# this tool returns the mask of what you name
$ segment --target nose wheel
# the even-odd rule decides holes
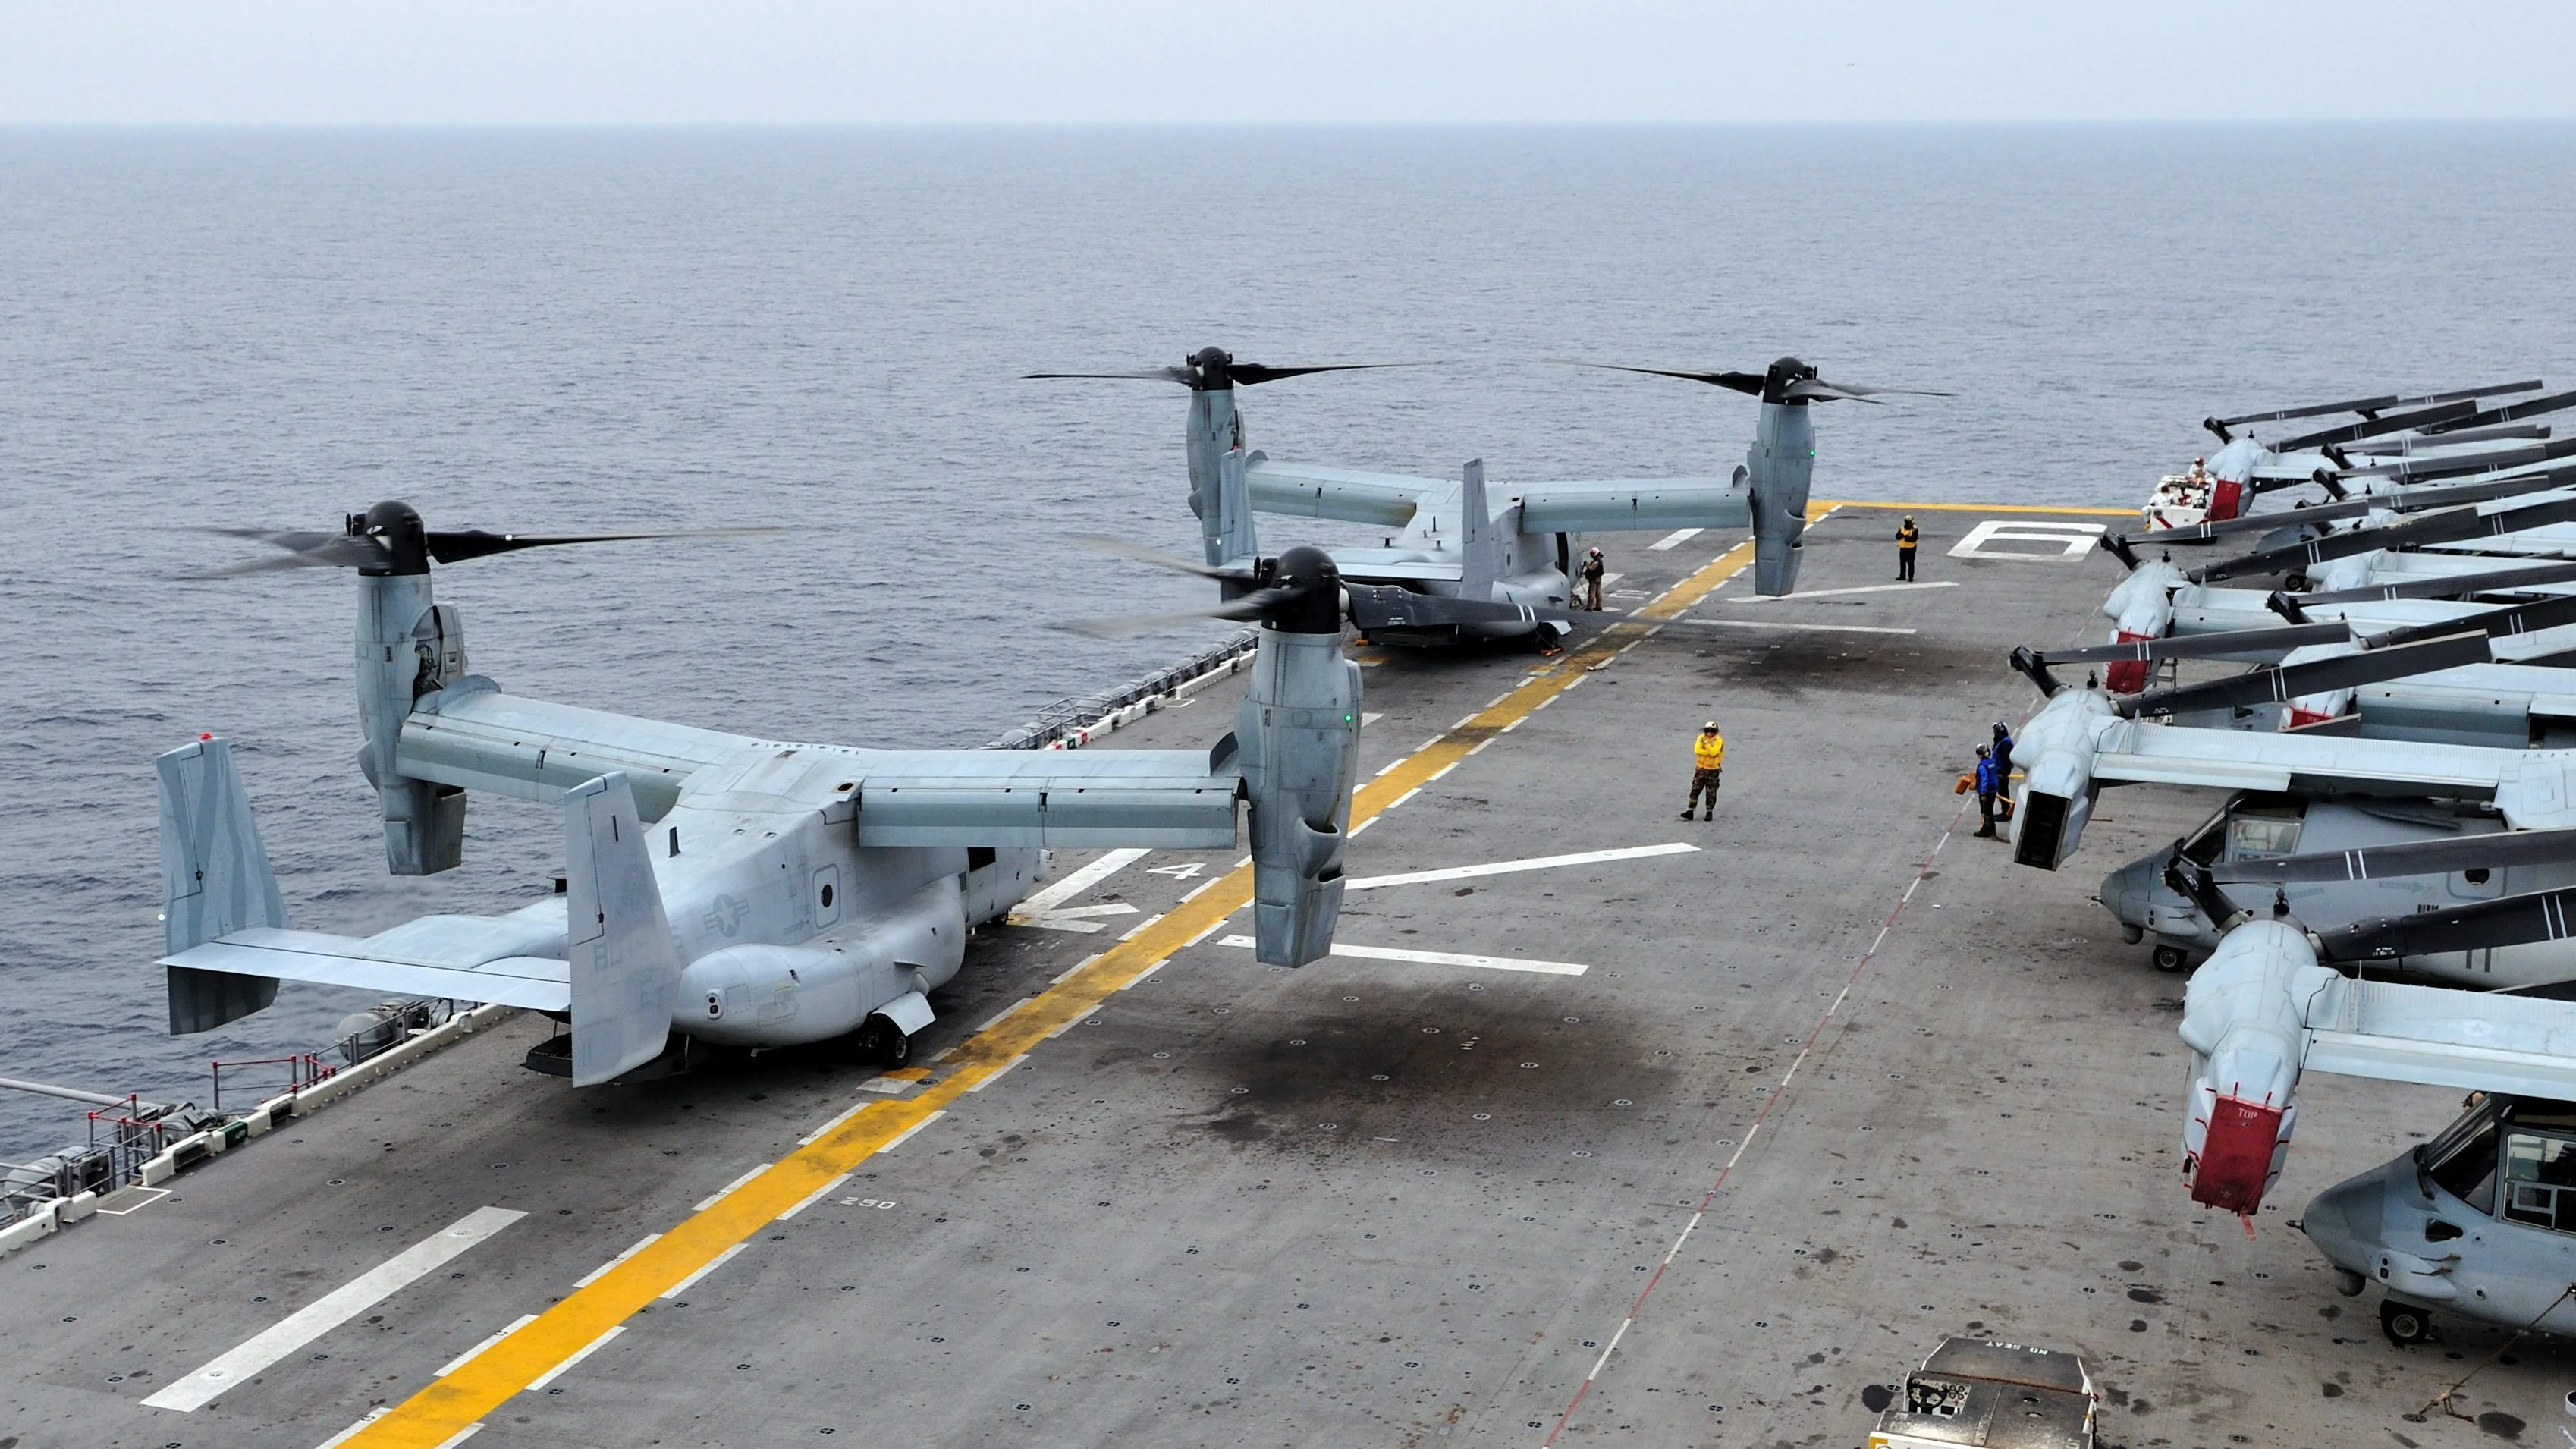
[[[2433,1336],[2433,1327],[2428,1311],[2391,1299],[2383,1299],[2379,1309],[2380,1326],[2384,1334],[2392,1344],[2402,1348],[2420,1344]]]
[[[2181,947],[2170,945],[2157,945],[2150,956],[2155,969],[2161,972],[2172,973],[2182,970],[2186,962],[2186,954]]]
[[[860,1061],[889,1069],[902,1067],[909,1062],[912,1052],[912,1044],[908,1035],[883,1015],[871,1015],[859,1033],[856,1045]]]

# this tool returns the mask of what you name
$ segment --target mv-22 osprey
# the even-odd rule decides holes
[[[1755,592],[1776,597],[1794,590],[1814,464],[1812,403],[1915,391],[1829,383],[1797,358],[1781,358],[1763,372],[1695,372],[1589,363],[1573,364],[1696,381],[1757,396],[1762,404],[1747,458],[1728,477],[1554,482],[1518,486],[1497,507],[1479,460],[1466,463],[1458,480],[1443,480],[1283,462],[1247,449],[1235,389],[1299,375],[1416,364],[1351,364],[1279,367],[1238,361],[1221,349],[1208,346],[1177,367],[1115,373],[1039,373],[1031,379],[1134,379],[1180,383],[1191,390],[1185,437],[1190,507],[1202,526],[1205,572],[1233,591],[1256,585],[1254,511],[1369,524],[1393,530],[1379,549],[1334,549],[1332,559],[1348,586],[1352,620],[1373,639],[1388,644],[1437,644],[1468,638],[1534,638],[1547,647],[1565,632],[1581,534],[1598,531],[1750,528],[1755,536]]]
[[[1360,671],[1340,654],[1338,577],[1321,550],[1290,549],[1267,566],[1267,583],[1220,612],[1262,626],[1248,694],[1231,731],[1207,750],[888,750],[766,740],[522,698],[467,670],[461,616],[432,597],[431,566],[532,546],[604,539],[430,531],[410,506],[389,501],[348,519],[344,534],[228,530],[288,549],[266,566],[352,566],[360,592],[356,655],[362,769],[379,794],[390,871],[424,876],[459,864],[469,790],[562,806],[567,840],[564,892],[498,918],[433,914],[362,939],[292,930],[226,741],[206,735],[159,758],[171,1030],[206,1031],[271,1004],[281,978],[531,1008],[570,1022],[570,1036],[531,1054],[529,1065],[590,1085],[685,1065],[690,1041],[757,1048],[854,1037],[876,1061],[898,1065],[933,1014],[927,997],[960,970],[968,927],[999,917],[1033,888],[1049,847],[1233,848],[1239,801],[1248,806],[1257,955],[1266,964],[1302,966],[1328,951],[1337,917],[1360,716]]]

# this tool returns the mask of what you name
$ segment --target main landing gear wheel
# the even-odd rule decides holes
[[[889,1069],[899,1068],[907,1064],[911,1058],[912,1048],[909,1036],[883,1015],[871,1015],[861,1030],[858,1043],[861,1060]]]
[[[2432,1337],[2433,1327],[2427,1311],[2389,1299],[2383,1299],[2379,1309],[2379,1320],[2383,1333],[2392,1344],[2402,1348],[2419,1344]]]
[[[2158,945],[2152,952],[2151,959],[2154,966],[2159,971],[2169,973],[2180,971],[2186,963],[2186,955],[2182,948],[2170,945]]]

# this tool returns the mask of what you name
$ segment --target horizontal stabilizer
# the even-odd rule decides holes
[[[501,1004],[559,1013],[570,1006],[568,962],[545,957],[507,957],[466,966],[431,964],[370,954],[363,939],[257,926],[165,957],[164,965],[195,971],[278,978],[410,996]]]

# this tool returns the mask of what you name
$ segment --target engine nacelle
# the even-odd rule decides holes
[[[1236,730],[1255,876],[1256,957],[1265,964],[1299,966],[1328,952],[1343,890],[1342,854],[1357,763],[1361,694],[1361,669],[1343,656],[1339,632],[1301,632],[1264,625],[1246,699],[1238,711]]]
[[[2014,750],[2016,763],[2024,763],[2024,778],[2017,792],[2009,831],[2016,863],[2054,871],[2078,847],[2097,791],[2091,772],[2100,730],[2119,719],[2105,694],[2097,689],[2064,688],[2027,722]]]
[[[2282,1171],[2295,1125],[2295,1094],[2308,1040],[2303,1006],[2336,979],[2336,973],[2320,965],[2306,931],[2291,921],[2256,919],[2237,925],[2187,987],[2181,1038],[2195,1053],[2183,1141],[2185,1182],[2195,1203],[2252,1215]]]
[[[2163,637],[2171,628],[2173,617],[2172,592],[2187,583],[2179,567],[2164,559],[2140,562],[2107,597],[2100,612],[2114,623],[2113,643],[2133,643]],[[2131,660],[2113,663],[2105,669],[2106,684],[2114,692],[2137,693],[2145,687],[2150,667],[2146,661]]]

